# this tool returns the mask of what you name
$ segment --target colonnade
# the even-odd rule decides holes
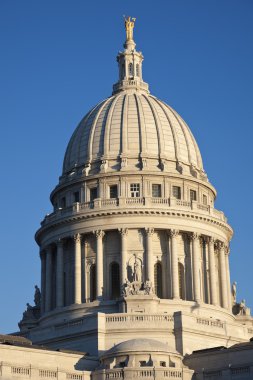
[[[201,302],[200,266],[201,260],[201,255],[199,239],[203,239],[207,247],[209,279],[208,283],[209,291],[209,303],[216,306],[219,304],[223,308],[231,310],[230,278],[229,267],[228,250],[225,244],[211,236],[203,236],[193,232],[187,234],[191,242],[192,290],[192,301]],[[41,288],[42,300],[41,305],[43,313],[51,310],[53,301],[53,285],[55,286],[55,305],[58,309],[64,306],[64,239],[59,240],[41,250]],[[167,256],[170,263],[170,272],[166,274],[166,280],[170,281],[171,290],[169,298],[176,299],[180,299],[179,278],[179,257],[177,237],[181,231],[172,229],[167,231],[168,241],[168,249]],[[82,240],[83,236],[79,233],[73,236],[74,244],[74,285],[73,304],[82,304],[82,282],[81,249]],[[94,231],[96,239],[96,255],[95,259],[96,267],[96,293],[97,299],[103,299],[103,294],[104,279],[103,262],[104,258],[103,251],[103,239],[105,232],[101,230]],[[145,280],[150,280],[154,285],[154,264],[153,243],[152,236],[154,233],[154,228],[146,228],[145,235],[144,272],[143,276]],[[128,228],[122,228],[118,230],[121,237],[120,264],[120,281],[121,285],[126,282],[127,276],[128,254]],[[215,246],[218,251],[219,271],[217,271],[215,260]],[[53,267],[55,270],[55,283],[53,284]],[[55,251],[54,266],[53,265],[53,255]]]

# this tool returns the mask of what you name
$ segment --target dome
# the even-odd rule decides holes
[[[179,354],[177,351],[171,348],[166,344],[160,341],[159,341],[152,339],[147,339],[143,338],[141,339],[133,339],[125,341],[119,344],[118,344],[106,352],[105,356],[109,355],[110,356],[113,354],[118,354],[128,352],[161,352]]]
[[[119,160],[120,157],[133,158],[145,157],[157,159],[163,159],[169,162],[174,162],[186,165],[203,172],[203,164],[198,146],[188,126],[175,110],[162,101],[146,92],[136,90],[136,91],[128,90],[117,93],[95,106],[82,120],[76,129],[68,145],[65,156],[63,167],[63,174],[67,174],[76,167],[81,167],[104,159],[109,160]]]

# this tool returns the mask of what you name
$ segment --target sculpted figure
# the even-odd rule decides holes
[[[239,306],[239,314],[242,315],[246,315],[246,310],[247,310],[246,306],[246,302],[244,298],[240,303]]]
[[[127,40],[133,40],[133,32],[134,24],[136,20],[136,18],[132,18],[132,20],[130,16],[127,18],[125,18],[125,25]]]
[[[35,286],[35,290],[34,299],[35,306],[40,307],[41,301],[41,293],[39,288],[36,284]]]
[[[140,261],[135,258],[134,267],[133,276],[133,280],[137,282],[141,282],[142,273]]]
[[[233,282],[232,287],[232,292],[233,302],[236,303],[236,298],[237,286],[237,282]]]
[[[153,291],[152,282],[148,279],[144,284],[144,294],[149,295],[153,293]]]

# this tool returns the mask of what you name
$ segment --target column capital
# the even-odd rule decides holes
[[[82,238],[81,234],[78,233],[74,235],[73,238],[76,244],[81,243]]]
[[[201,236],[201,234],[194,232],[191,234],[191,239],[194,240],[199,240]]]
[[[225,243],[222,241],[217,241],[217,246],[219,250],[224,250],[225,252],[226,247]]]
[[[147,236],[152,236],[154,233],[154,228],[145,228],[145,229]]]
[[[45,249],[45,250],[47,254],[52,254],[53,250],[53,248],[52,244],[50,244],[46,246]]]
[[[128,234],[128,228],[120,228],[122,229],[118,229],[118,232],[123,236],[129,235]]]
[[[57,244],[57,247],[62,247],[64,243],[64,240],[62,238],[58,238],[60,239],[57,239],[55,243]]]
[[[102,239],[104,237],[105,233],[103,230],[97,230],[92,232],[95,234],[96,238],[101,238]]]
[[[213,244],[214,245],[216,241],[216,238],[212,236],[208,236],[207,239],[208,243]]]
[[[175,238],[176,237],[179,235],[179,230],[173,229],[172,229],[168,231],[168,233],[171,238]]]

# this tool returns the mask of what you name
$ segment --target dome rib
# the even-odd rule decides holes
[[[140,153],[142,153],[146,154],[147,150],[146,132],[144,116],[144,112],[143,107],[140,100],[139,95],[138,97],[135,93],[134,95],[136,103],[138,118],[139,125],[140,141]]]
[[[91,115],[104,101],[104,100],[100,102],[97,105],[92,108],[90,112],[88,112],[80,122],[73,134],[68,145],[65,155],[63,165],[63,170],[64,172],[70,170],[67,168],[71,166],[72,148],[77,135],[80,130],[82,125],[84,124],[84,125]]]
[[[165,112],[165,108],[164,105],[167,106],[167,104],[162,101],[159,100],[153,96],[151,96],[152,99],[156,101],[156,102],[161,108],[168,122],[171,129],[172,134],[173,136],[175,152],[175,156],[177,163],[179,160],[179,143],[177,139],[177,135],[173,125],[172,124],[168,116],[167,112]]]
[[[94,136],[95,128],[97,124],[98,119],[106,105],[110,102],[111,98],[112,97],[108,98],[100,108],[94,120],[90,129],[90,131],[88,143],[88,161],[91,162],[92,160],[92,158],[93,142]]]
[[[104,141],[103,150],[103,154],[105,157],[106,158],[108,156],[110,139],[111,124],[113,112],[116,104],[121,96],[122,95],[117,95],[113,100],[109,106],[109,110],[107,114],[106,119],[104,130]]]
[[[189,142],[185,132],[185,130],[182,125],[181,121],[178,119],[177,115],[174,111],[174,110],[169,107],[170,109],[170,110],[178,122],[180,126],[185,139],[186,144],[187,148],[188,159],[191,165],[192,163],[193,165],[192,161],[191,152]]]
[[[121,153],[122,155],[126,154],[126,153],[128,149],[127,136],[128,120],[127,116],[128,112],[128,97],[127,93],[124,97],[123,104],[122,116],[121,123],[121,140],[120,138],[121,146]]]
[[[158,142],[159,147],[158,152],[158,156],[163,156],[164,154],[164,137],[161,128],[161,124],[160,119],[154,105],[152,103],[147,96],[143,95],[142,95],[147,101],[149,105],[153,115],[155,122],[156,129]]]

